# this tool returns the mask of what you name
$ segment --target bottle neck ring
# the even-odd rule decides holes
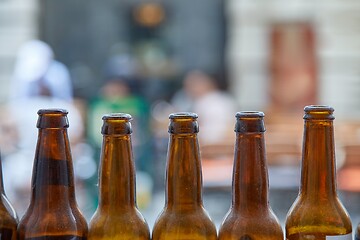
[[[244,112],[239,112],[235,114],[236,119],[235,130],[233,130],[237,133],[261,133],[266,131],[263,119],[264,118],[264,114],[263,112],[253,111],[242,111]]]
[[[130,134],[132,133],[132,129],[130,121],[132,120],[132,119],[131,115],[123,113],[111,113],[113,114],[108,114],[103,116],[102,121],[103,119],[103,125],[101,131],[102,135],[121,135]]]
[[[194,113],[183,112],[179,113],[174,113],[169,115],[170,122],[169,126],[168,131],[171,134],[191,134],[198,133],[199,131],[199,126],[197,120],[198,116]]]

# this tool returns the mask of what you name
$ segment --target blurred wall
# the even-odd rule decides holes
[[[269,79],[270,29],[273,23],[306,22],[313,26],[316,39],[316,52],[318,65],[317,86],[318,104],[328,104],[336,108],[337,116],[360,117],[360,29],[357,25],[360,21],[360,3],[355,0],[339,1],[333,0],[297,1],[275,0],[270,1],[248,0],[229,0],[227,5],[228,27],[228,37],[227,60],[230,71],[232,89],[243,109],[255,109],[266,110],[269,102]]]
[[[8,89],[10,81],[17,50],[23,42],[38,37],[39,4],[37,0],[0,0],[0,85],[1,83],[0,92],[0,102],[5,101],[8,94]]]
[[[157,47],[156,54],[164,56],[154,59],[151,63],[153,69],[158,68],[157,64],[164,59],[171,66],[172,72],[168,73],[158,72],[146,72],[145,75],[155,81],[157,79],[170,80],[180,76],[185,71],[192,68],[203,68],[213,70],[223,70],[224,56],[225,33],[223,4],[223,0],[215,0],[211,1],[203,0],[194,1],[188,0],[159,1],[137,0],[108,0],[104,1],[86,0],[73,1],[69,0],[56,1],[52,0],[41,0],[43,16],[41,28],[41,37],[53,47],[57,58],[69,66],[74,78],[75,92],[78,96],[87,98],[95,94],[101,84],[104,63],[111,54],[123,47],[128,47],[131,51],[139,53],[147,46],[151,45]],[[159,26],[152,28],[142,28],[134,23],[132,10],[142,3],[160,3],[165,12],[165,19]]]

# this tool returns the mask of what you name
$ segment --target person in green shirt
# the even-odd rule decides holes
[[[87,128],[88,140],[95,150],[95,159],[99,159],[102,142],[101,128],[102,124],[102,117],[104,114],[115,113],[129,113],[134,118],[131,122],[133,131],[132,136],[133,152],[137,171],[144,172],[151,176],[153,175],[153,161],[152,156],[153,144],[150,127],[150,107],[148,102],[144,98],[133,93],[131,86],[136,81],[132,70],[129,70],[130,67],[125,65],[126,61],[123,59],[117,59],[115,66],[116,66],[115,70],[109,70],[105,82],[98,95],[90,101],[88,109],[88,117]]]

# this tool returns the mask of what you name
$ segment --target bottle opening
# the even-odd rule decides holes
[[[258,111],[240,111],[242,112],[237,112],[235,116],[237,119],[246,118],[262,118],[266,115],[262,112]]]
[[[173,113],[169,115],[170,123],[168,132],[174,134],[179,134],[198,133],[199,131],[199,127],[197,121],[198,116],[196,113],[186,112],[179,112],[177,113]]]
[[[319,119],[330,120],[334,120],[335,118],[333,115],[334,110],[331,106],[323,105],[309,105],[304,108],[305,116],[304,114],[304,119]]]
[[[132,120],[132,116],[130,114],[124,113],[109,113],[111,114],[107,114],[102,117],[102,120],[121,120],[128,121]]]
[[[67,115],[68,113],[68,111],[64,109],[59,109],[53,108],[55,109],[42,109],[38,110],[37,114],[40,116],[49,114],[50,115]]]
[[[237,121],[236,122],[234,131],[240,133],[259,133],[264,132],[266,131],[263,119],[265,115],[263,112],[257,111],[243,111],[241,112],[237,112],[235,116]]]
[[[199,117],[198,116],[196,113],[188,112],[180,112],[176,113],[173,113],[169,115],[169,119],[191,119],[195,120]]]
[[[102,117],[103,123],[102,129],[101,132],[103,135],[119,135],[130,134],[132,133],[132,129],[130,121],[132,120],[132,116],[130,114],[122,113],[110,113],[112,114],[107,114]]]
[[[69,126],[68,118],[67,117],[68,111],[64,109],[41,109],[37,112],[39,116],[37,123],[37,128],[43,129],[48,128],[58,129],[59,128],[68,128]]]

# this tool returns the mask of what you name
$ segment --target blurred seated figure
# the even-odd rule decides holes
[[[39,40],[31,40],[23,45],[20,49],[17,56],[11,87],[10,98],[12,100],[25,99],[38,96],[50,96],[54,99],[58,99],[69,102],[72,102],[72,86],[69,72],[66,66],[58,61],[54,60],[54,53],[48,44]]]
[[[219,89],[217,84],[217,80],[215,76],[200,70],[194,70],[189,72],[188,72],[183,81],[183,88],[175,94],[172,100],[172,104],[176,111],[189,111],[197,113],[199,117],[198,121],[200,128],[199,136],[201,144],[205,145],[210,144],[222,144],[225,142],[232,142],[234,138],[233,131],[235,122],[236,104],[235,99],[228,93]]]
[[[70,126],[68,130],[72,151],[76,152],[77,143],[81,142],[83,137],[83,122],[80,113],[72,101],[73,97],[70,75],[65,65],[55,60],[53,52],[49,45],[39,40],[33,40],[24,44],[19,50],[15,64],[10,93],[9,100],[5,106],[3,106],[4,110],[12,121],[12,135],[16,137],[13,148],[16,150],[5,153],[3,158],[4,178],[5,186],[9,198],[13,203],[20,217],[21,217],[28,205],[30,200],[30,192],[33,161],[35,152],[38,133],[36,126],[38,117],[37,110],[44,108],[61,108],[69,111],[68,117]],[[93,166],[92,174],[95,174],[96,168],[92,158],[86,158],[90,163],[85,165]],[[77,156],[73,155],[75,170],[76,173]],[[5,122],[0,120],[1,129],[6,129],[4,126]],[[79,204],[83,208],[86,203],[80,200]],[[86,152],[82,151],[82,157],[86,156]],[[83,194],[78,194],[81,199]],[[82,188],[78,190],[82,193]],[[78,175],[75,175],[79,181]]]

